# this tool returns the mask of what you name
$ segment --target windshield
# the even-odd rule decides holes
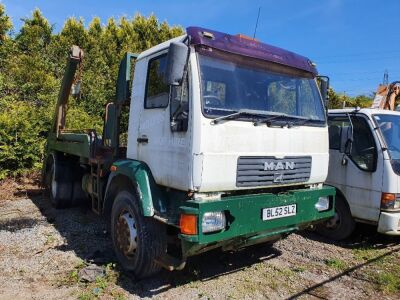
[[[392,160],[400,160],[400,115],[378,114],[373,116],[377,124],[386,144],[388,151]]]
[[[318,126],[325,125],[325,113],[315,79],[311,73],[283,66],[268,62],[226,53],[214,49],[210,52],[200,51],[198,55],[200,69],[203,113],[206,117],[213,118],[224,116],[240,111],[247,110],[255,113],[251,114],[242,114],[236,119],[262,118],[269,114],[278,113],[282,116],[303,120],[301,125]],[[276,122],[280,118],[274,118]],[[256,112],[260,112],[259,117]]]

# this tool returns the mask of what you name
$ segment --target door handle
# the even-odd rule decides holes
[[[148,137],[144,135],[142,136],[138,138],[137,137],[137,142],[140,143],[148,143]]]

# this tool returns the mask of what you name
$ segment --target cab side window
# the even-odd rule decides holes
[[[365,171],[372,172],[376,169],[377,151],[374,139],[368,123],[365,118],[358,116],[351,116],[351,123],[347,116],[330,117],[328,118],[329,134],[329,148],[333,150],[341,150],[341,143],[347,143],[345,135],[346,135],[348,131],[352,129],[353,136],[353,140],[349,157],[358,168]]]
[[[340,150],[341,137],[343,128],[345,131],[350,125],[350,123],[347,117],[329,117],[328,120],[329,144],[329,148],[333,150]]]
[[[149,61],[147,78],[145,100],[145,109],[158,108],[165,108],[168,106],[169,94],[169,86],[165,82],[164,78],[166,67],[167,54],[160,55],[162,56],[154,58]]]
[[[351,150],[351,158],[358,167],[363,170],[368,171],[374,171],[376,167],[377,151],[374,139],[370,129],[369,125],[365,119],[361,117],[352,116],[351,118],[353,126],[353,142]]]

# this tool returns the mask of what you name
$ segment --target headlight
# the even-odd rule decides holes
[[[400,207],[400,194],[390,193],[382,193],[381,198],[381,209],[399,209]]]
[[[328,210],[330,206],[330,201],[328,196],[321,196],[323,197],[319,197],[318,201],[315,205],[316,210],[320,212]]]
[[[202,231],[203,233],[207,233],[219,231],[224,229],[226,225],[226,220],[225,213],[223,212],[206,212],[208,213],[204,213],[202,220]]]

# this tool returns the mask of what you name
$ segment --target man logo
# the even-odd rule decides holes
[[[287,161],[285,162],[276,162],[278,163],[272,162],[264,162],[264,171],[268,171],[287,170],[293,170],[295,167],[295,162]]]
[[[279,183],[283,182],[283,174],[281,173],[275,173],[274,176],[273,182],[275,183]]]

